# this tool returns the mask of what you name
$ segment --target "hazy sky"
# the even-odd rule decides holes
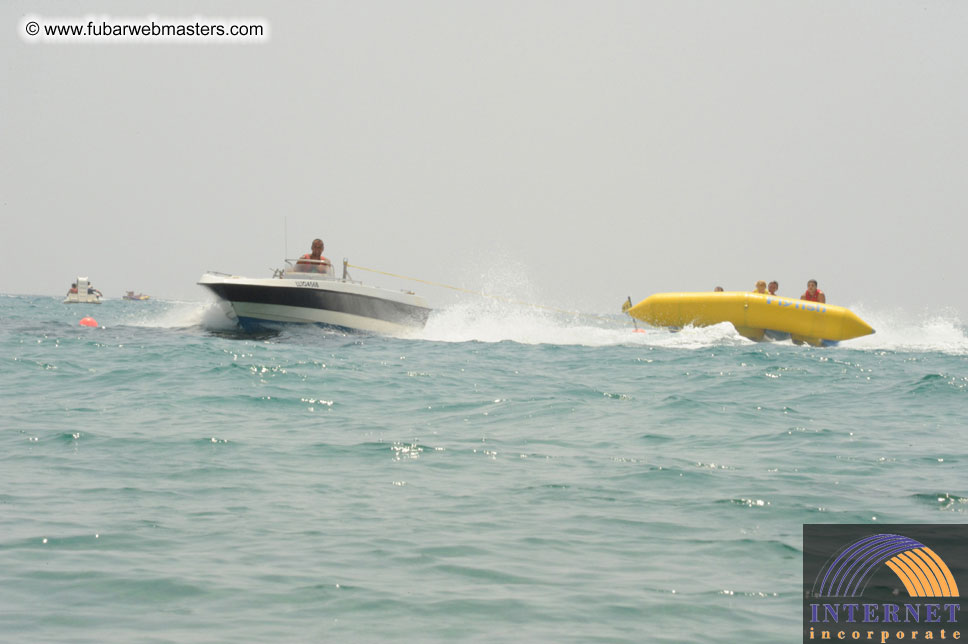
[[[162,298],[206,299],[196,280],[207,269],[264,277],[288,255],[307,253],[313,236],[323,237],[329,258],[470,288],[487,287],[564,308],[613,313],[625,298],[672,290],[751,289],[757,279],[779,279],[781,294],[798,295],[813,276],[832,302],[917,314],[954,312],[968,322],[968,294],[962,282],[968,194],[968,2],[884,2],[682,1],[443,1],[435,2],[3,2],[0,6],[0,292],[63,295],[75,275],[87,275],[109,297],[133,288]],[[23,17],[152,16],[259,17],[272,31],[265,44],[62,44],[27,42],[20,33]]]

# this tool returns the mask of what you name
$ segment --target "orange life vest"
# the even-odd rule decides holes
[[[319,259],[314,258],[311,254],[304,254],[300,259],[314,260],[311,262],[297,262],[297,266],[302,266],[311,265],[311,272],[327,273],[330,265],[331,265],[328,259],[324,256],[320,255]]]
[[[819,302],[819,296],[823,293],[818,288],[812,296],[808,290],[802,295],[800,299],[810,301]]]

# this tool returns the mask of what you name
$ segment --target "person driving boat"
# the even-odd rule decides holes
[[[315,238],[311,245],[311,253],[302,255],[300,259],[296,264],[296,270],[303,272],[328,273],[330,269],[331,265],[328,259],[321,254],[325,246],[320,238]]]

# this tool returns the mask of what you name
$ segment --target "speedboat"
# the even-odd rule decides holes
[[[342,277],[336,277],[328,262],[302,258],[297,260],[287,259],[285,268],[274,271],[271,278],[251,278],[210,271],[201,277],[198,283],[229,304],[241,327],[248,332],[275,328],[284,323],[314,324],[359,331],[396,334],[424,327],[431,311],[426,301],[411,291],[394,291],[364,284],[349,277],[344,259]]]
[[[874,329],[849,309],[834,305],[764,294],[741,292],[684,292],[654,294],[635,305],[622,307],[630,316],[656,326],[679,328],[689,325],[702,327],[727,322],[731,322],[739,334],[754,341],[791,339],[794,343],[805,343],[816,346],[829,346],[838,342],[874,333]]]
[[[88,277],[79,276],[69,290],[66,297],[62,303],[76,303],[99,304],[102,294],[90,284]]]
[[[149,300],[150,296],[140,293],[134,293],[134,291],[127,291],[123,297],[124,300],[142,301]]]

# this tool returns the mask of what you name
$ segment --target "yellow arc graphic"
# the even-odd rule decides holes
[[[939,556],[928,547],[913,549],[899,554],[884,562],[898,577],[911,597],[960,597],[958,587],[949,569]]]

